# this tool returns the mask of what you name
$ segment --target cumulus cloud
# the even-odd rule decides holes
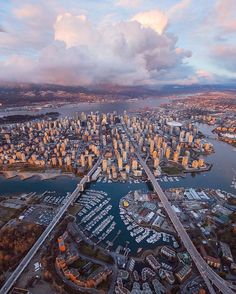
[[[93,26],[90,23],[85,15],[73,15],[69,13],[65,13],[57,16],[56,22],[54,26],[54,32],[55,40],[64,41],[67,47],[68,48],[81,45],[84,46],[89,46],[93,44],[98,43],[99,40],[97,39],[98,35],[94,30]]]
[[[138,22],[145,28],[150,28],[154,30],[160,34],[162,34],[165,29],[167,26],[168,22],[168,18],[166,14],[159,10],[150,10],[152,11],[148,11],[140,13],[134,16],[132,19]]]
[[[41,82],[71,85],[85,85],[109,83],[124,85],[145,85],[162,83],[173,81],[179,77],[189,75],[191,68],[186,65],[185,60],[192,56],[190,52],[176,46],[177,38],[173,35],[165,31],[167,24],[166,16],[162,13],[157,11],[137,15],[131,20],[119,22],[112,24],[106,24],[102,26],[95,25],[83,14],[62,13],[57,16],[53,27],[54,33],[54,40],[48,45],[39,51],[37,58],[27,58],[18,56],[14,56],[0,63],[0,67],[4,69],[0,74],[0,78],[5,80],[9,78],[19,81]],[[31,11],[30,17],[37,12]]]

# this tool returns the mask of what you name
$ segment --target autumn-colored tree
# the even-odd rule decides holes
[[[10,268],[15,266],[23,256],[32,246],[40,234],[42,233],[43,229],[40,225],[19,222],[14,225],[10,226],[4,227],[0,230],[0,275],[6,271]]]

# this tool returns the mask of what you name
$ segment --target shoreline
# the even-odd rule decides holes
[[[26,172],[8,171],[0,171],[0,175],[2,175],[6,180],[11,179],[18,178],[23,181],[26,180],[30,179],[34,177],[40,178],[41,181],[48,180],[57,179],[55,178],[61,177],[76,178],[75,174],[71,173],[67,173],[45,172]]]

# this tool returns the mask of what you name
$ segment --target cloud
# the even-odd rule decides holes
[[[73,15],[69,13],[65,13],[57,16],[56,22],[54,25],[54,34],[55,40],[64,41],[67,47],[68,48],[81,45],[88,46],[98,43],[99,40],[97,38],[100,36],[95,31],[92,25],[88,20],[86,16],[82,14],[80,15]]]
[[[116,5],[117,6],[118,6],[126,8],[136,8],[140,6],[141,4],[141,0],[117,0]]]
[[[35,19],[37,17],[41,17],[42,15],[42,7],[40,6],[35,5],[31,5],[27,4],[29,5],[22,6],[14,10],[14,14],[15,14],[17,18],[22,19]]]
[[[6,31],[0,24],[0,32],[5,33]]]
[[[48,3],[44,3],[43,1],[39,1],[37,4],[30,1],[26,1],[24,5],[20,5],[16,6],[13,10],[13,15],[15,16],[16,20],[18,20],[20,25],[26,26],[32,30],[41,30],[45,32],[44,30],[47,29],[51,28],[51,30],[56,17],[60,10],[59,6],[53,5],[53,1],[52,0],[48,0]]]
[[[166,14],[159,10],[150,10],[152,11],[148,11],[140,13],[134,16],[132,19],[138,22],[145,28],[150,28],[159,33],[161,35],[167,26],[168,22],[168,18]]]
[[[233,45],[225,44],[223,45],[218,45],[213,47],[211,51],[211,57],[217,65],[222,67],[227,70],[228,70],[233,73],[236,73],[236,45]]]
[[[198,78],[201,79],[209,81],[213,81],[214,79],[214,78],[213,74],[205,70],[197,70],[197,71],[196,73]]]
[[[236,33],[236,0],[217,0],[211,8],[206,18],[204,19],[202,24],[199,29],[199,32],[204,35],[208,34],[208,40],[211,36],[215,41],[224,42],[230,36]]]
[[[215,21],[216,21],[221,33],[227,34],[232,33],[236,33],[236,1],[234,0],[220,0],[216,2],[215,11]]]
[[[9,54],[15,53],[22,54],[37,54],[39,50],[43,48],[49,44],[53,39],[53,24],[58,14],[58,6],[52,6],[52,0],[48,0],[47,5],[42,1],[40,1],[36,4],[32,4],[32,1],[26,0],[23,5],[20,1],[16,1],[13,9],[11,15],[6,15],[4,20],[7,24],[7,34],[2,34],[0,40],[0,52],[9,52]]]
[[[135,20],[129,21],[118,22],[112,25],[108,24],[101,26],[95,25],[84,15],[76,15],[69,13],[64,13],[57,16],[54,26],[54,41],[39,52],[37,59],[14,57],[0,64],[1,68],[6,69],[2,71],[1,79],[13,78],[19,81],[43,82],[70,85],[86,85],[107,83],[125,85],[142,85],[163,83],[169,80],[174,80],[181,72],[181,76],[188,75],[191,69],[184,62],[190,57],[192,53],[176,46],[177,39],[174,35],[165,32],[165,20],[159,20],[156,22],[147,23]],[[154,15],[163,16],[157,11]],[[159,34],[161,28],[162,34]]]
[[[187,9],[190,5],[192,1],[193,0],[183,0],[179,2],[170,8],[167,13],[168,17],[168,18],[172,19],[173,18],[180,18],[182,15],[185,9]]]

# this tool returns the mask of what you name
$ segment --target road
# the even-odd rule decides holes
[[[233,286],[218,275],[214,271],[205,261],[196,248],[178,217],[176,213],[172,208],[171,204],[160,186],[156,180],[153,174],[141,156],[139,152],[139,148],[137,144],[132,139],[131,141],[131,136],[128,131],[125,126],[125,130],[136,151],[135,153],[139,161],[147,175],[152,184],[155,191],[158,195],[163,206],[182,242],[187,250],[205,282],[208,289],[211,294],[215,294],[216,293],[214,289],[213,285],[221,292],[224,294],[232,294],[236,293],[230,288],[235,286]]]
[[[91,176],[96,170],[101,163],[102,157],[100,157],[96,163],[86,176],[83,177],[78,185],[71,195],[69,196],[67,200],[59,210],[49,225],[41,235],[19,264],[15,270],[7,280],[3,286],[0,291],[0,294],[7,294],[10,290],[21,274],[25,269],[37,251],[55,227],[64,214],[67,210],[70,205],[76,200],[80,193],[80,184],[84,185],[87,181],[87,178]]]

